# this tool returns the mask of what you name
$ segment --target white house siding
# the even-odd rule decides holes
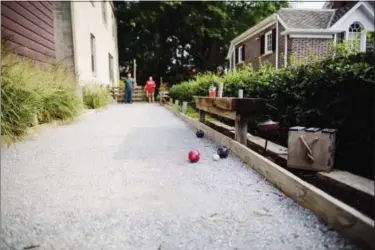
[[[115,29],[111,26],[116,23],[114,16],[113,10],[109,2],[105,2],[105,7],[107,11],[107,25],[104,23],[102,11],[102,2],[84,2],[72,1],[71,3],[73,39],[74,43],[74,60],[76,72],[78,73],[80,81],[84,84],[94,83],[101,84],[118,85],[119,77],[117,41],[117,26]],[[91,63],[90,33],[95,36],[96,48],[96,54],[95,58],[96,64],[96,73],[92,74]],[[109,66],[109,52],[113,58],[113,82],[110,81]],[[116,34],[112,34],[114,30]]]
[[[365,9],[365,8],[362,4],[360,7],[356,9],[347,16],[345,16],[331,27],[330,29],[334,30],[338,29],[342,29],[346,31],[346,35],[345,39],[347,40],[349,35],[349,28],[354,22],[358,22],[359,23],[363,26],[365,30],[374,32],[374,19],[373,15],[372,18]],[[361,37],[361,42],[360,46],[362,51],[364,51],[366,46],[366,35],[363,34]],[[368,6],[371,8],[371,6],[367,5]]]

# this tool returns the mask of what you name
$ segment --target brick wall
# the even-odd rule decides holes
[[[245,46],[245,63],[252,65],[254,69],[259,69],[259,62],[265,63],[269,63],[273,66],[275,66],[276,56],[276,51],[273,51],[271,54],[261,55],[261,42],[260,37],[266,33],[276,28],[276,24],[275,24],[260,32],[254,35],[243,43]],[[278,54],[279,68],[284,66],[284,45],[285,41],[283,36],[279,34],[285,30],[283,26],[279,22],[278,26],[279,35],[279,52]]]
[[[309,60],[309,56],[313,55],[317,57],[319,60],[323,60],[327,54],[329,50],[329,43],[332,39],[316,38],[289,38],[288,45],[288,61],[289,63],[294,60],[297,60],[297,63],[306,63],[312,60]]]
[[[274,51],[273,53],[266,55],[261,55],[261,45],[260,36],[263,35],[269,31],[276,28],[276,25],[272,25],[272,26],[254,35],[243,43],[245,46],[245,63],[251,63],[254,69],[259,69],[259,61],[260,59],[263,63],[268,62],[272,65],[275,66],[275,58],[276,56]]]
[[[1,38],[6,40],[7,42],[8,49],[14,50],[18,54],[43,63],[54,64],[55,60],[54,27],[54,17],[51,2],[46,1],[42,2],[22,1],[1,1]]]

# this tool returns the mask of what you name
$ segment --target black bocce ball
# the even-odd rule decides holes
[[[225,146],[220,147],[217,151],[217,153],[220,157],[221,158],[226,158],[229,154],[229,149]]]
[[[199,138],[203,138],[204,136],[204,132],[202,130],[198,130],[196,133],[196,136]]]

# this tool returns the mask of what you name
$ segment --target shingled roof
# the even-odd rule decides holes
[[[305,10],[301,9],[281,8],[277,13],[287,26],[287,28],[300,29],[325,29],[327,28],[332,17],[335,13],[335,10]]]
[[[354,1],[347,4],[343,7],[339,9],[336,10],[331,22],[330,26],[334,25],[339,19],[343,16],[352,8],[356,5],[358,1]]]

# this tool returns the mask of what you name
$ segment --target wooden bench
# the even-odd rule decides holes
[[[167,104],[168,103],[170,98],[169,96],[169,92],[167,91],[161,91],[163,92],[159,92],[159,101],[161,105]]]
[[[253,117],[264,114],[267,111],[266,100],[261,98],[235,98],[229,97],[217,98],[201,97],[195,96],[196,107],[199,111],[199,121],[203,123],[205,122],[205,116],[206,112],[230,119],[235,121],[235,140],[239,141],[242,144],[246,145],[247,139],[247,124],[249,120]]]

